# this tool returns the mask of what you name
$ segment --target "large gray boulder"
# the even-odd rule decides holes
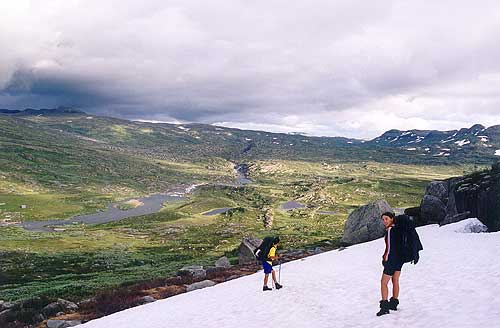
[[[425,194],[430,195],[436,197],[444,203],[446,203],[448,199],[449,190],[448,189],[448,183],[445,181],[433,181],[427,186]]]
[[[385,229],[380,216],[385,212],[393,212],[393,211],[389,204],[384,200],[379,200],[360,207],[350,214],[345,224],[343,236],[341,240],[341,245],[346,246],[357,244],[377,239],[383,237]]]
[[[214,286],[216,283],[210,280],[206,280],[198,282],[189,285],[187,286],[186,291],[189,292],[195,290]]]
[[[46,317],[51,317],[56,315],[57,313],[62,312],[68,312],[75,311],[78,309],[78,305],[72,302],[63,299],[59,299],[55,302],[53,302],[44,307],[41,312]]]
[[[420,214],[423,221],[428,223],[431,222],[439,222],[443,221],[446,215],[446,206],[441,199],[435,196],[429,195],[425,195],[421,202],[420,209]]]
[[[238,263],[241,265],[248,264],[252,264],[256,263],[256,259],[254,254],[253,251],[262,243],[261,239],[250,238],[244,237],[246,238],[243,238],[241,243],[238,249]]]

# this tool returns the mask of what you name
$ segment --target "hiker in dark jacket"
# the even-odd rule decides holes
[[[404,262],[400,255],[401,233],[396,225],[395,227],[396,221],[395,214],[391,212],[386,212],[381,215],[381,218],[386,229],[384,238],[385,242],[385,250],[381,260],[384,268],[381,280],[381,292],[380,311],[376,314],[379,316],[389,313],[389,310],[397,310],[399,293],[399,279]],[[392,281],[393,289],[393,295],[389,301],[388,298],[388,285],[389,281]]]

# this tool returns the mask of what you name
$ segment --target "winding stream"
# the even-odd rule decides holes
[[[127,218],[156,213],[162,209],[164,202],[173,202],[187,200],[186,195],[194,191],[199,185],[194,184],[187,187],[177,187],[165,193],[157,194],[141,198],[134,198],[143,203],[143,205],[127,210],[120,210],[117,206],[127,201],[122,201],[108,205],[107,210],[91,214],[79,215],[68,219],[62,220],[28,221],[23,222],[17,225],[29,231],[42,232],[47,232],[56,231],[53,226],[61,226],[77,224],[84,224],[91,225],[100,224],[118,221]],[[248,177],[248,165],[244,164],[234,164],[234,169],[237,174],[234,186],[239,186],[248,184],[252,182]],[[214,215],[224,213],[231,208],[221,208],[212,210],[202,215]]]

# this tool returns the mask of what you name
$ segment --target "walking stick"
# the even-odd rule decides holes
[[[281,261],[279,261],[279,272],[278,279],[278,283],[282,283],[280,282],[281,272]]]

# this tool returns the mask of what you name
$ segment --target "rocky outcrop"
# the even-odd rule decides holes
[[[387,212],[394,212],[387,202],[383,200],[378,200],[363,206],[362,206],[351,213],[345,223],[344,232],[341,242],[341,246],[347,246],[365,242],[377,239],[384,235],[384,227],[381,218],[382,213]]]
[[[238,249],[238,262],[240,265],[249,264],[254,264],[256,261],[255,256],[253,252],[262,242],[262,240],[260,239],[250,238],[244,237],[246,238],[243,238],[241,243]]]
[[[420,209],[421,216],[425,218],[429,222],[441,222],[445,218],[446,214],[446,206],[441,199],[435,196],[426,194],[421,202]]]
[[[500,163],[493,165],[491,170],[478,172],[462,177],[452,178],[445,180],[432,182],[428,187],[420,205],[419,212],[412,208],[412,213],[419,225],[434,223],[438,223],[442,225],[457,222],[469,218],[478,218],[481,222],[487,226],[489,231],[500,231]]]
[[[44,307],[41,312],[46,318],[54,316],[58,313],[61,312],[68,312],[75,311],[78,309],[78,305],[72,302],[63,299],[59,299],[55,302],[53,302]]]

